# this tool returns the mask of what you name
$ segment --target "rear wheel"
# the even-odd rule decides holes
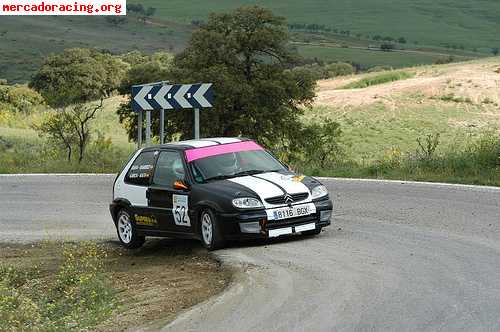
[[[224,245],[224,240],[221,234],[221,230],[218,222],[214,213],[210,209],[206,209],[201,213],[200,218],[200,229],[202,241],[203,245],[209,250],[214,250],[222,248]]]
[[[130,214],[125,210],[123,209],[118,212],[116,226],[119,240],[123,246],[129,249],[139,248],[144,244],[145,240],[145,236],[139,236],[136,229],[135,224],[132,222]]]

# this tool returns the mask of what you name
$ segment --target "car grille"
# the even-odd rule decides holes
[[[285,195],[280,195],[282,196],[277,196],[265,199],[267,203],[276,205],[279,204],[284,204],[288,203],[285,200]],[[305,192],[303,193],[290,194],[289,196],[294,200],[291,203],[299,202],[306,199],[309,195],[308,193]]]

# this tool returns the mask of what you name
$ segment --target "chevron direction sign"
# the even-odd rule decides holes
[[[136,85],[132,86],[132,107],[134,111],[138,112],[142,111],[180,109],[196,109],[212,107],[213,101],[213,94],[212,83],[184,84],[183,85],[177,84],[171,85],[167,83],[159,82],[161,83],[155,83],[143,85]]]

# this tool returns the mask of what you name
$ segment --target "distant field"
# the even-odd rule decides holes
[[[443,55],[394,51],[389,52],[385,52],[378,50],[372,50],[352,48],[333,47],[327,46],[301,45],[297,47],[299,52],[302,56],[311,58],[316,57],[328,62],[339,61],[347,61],[361,64],[366,67],[381,66],[389,66],[395,68],[400,68],[423,64],[432,64],[438,59],[443,58]]]
[[[226,11],[242,5],[251,5],[256,4],[268,7],[277,13],[286,17],[290,23],[323,24],[337,29],[349,30],[353,33],[386,35],[394,37],[404,36],[409,42],[417,41],[421,44],[440,45],[447,43],[451,43],[463,45],[467,48],[474,47],[488,49],[495,46],[500,47],[498,36],[500,29],[500,6],[497,0],[480,0],[476,1],[464,0],[396,0],[308,0],[275,0],[271,1],[257,0],[228,0],[206,1],[197,0],[191,1],[172,0],[168,1],[158,0],[130,0],[130,2],[140,3],[158,8],[158,16],[163,18],[180,22],[188,23],[195,19],[206,19],[209,12],[220,11]]]
[[[104,17],[90,17],[86,18],[78,17],[71,18],[65,17],[4,17],[0,21],[0,78],[6,78],[11,82],[26,82],[39,66],[44,57],[53,52],[59,52],[66,48],[75,47],[94,47],[120,53],[135,50],[150,52],[158,50],[171,51],[177,51],[183,48],[191,33],[191,28],[185,25],[173,23],[162,23],[166,26],[159,26],[141,23],[133,18],[129,18],[127,23],[119,26],[113,26],[105,21]]]
[[[417,2],[412,0],[355,0],[268,1],[218,0],[209,2],[197,0],[191,1],[130,0],[128,1],[158,8],[152,24],[142,24],[129,14],[127,24],[115,26],[107,22],[104,17],[2,17],[0,24],[0,78],[6,78],[12,82],[24,82],[28,80],[46,55],[71,47],[95,47],[116,52],[135,50],[150,52],[158,50],[177,51],[183,49],[194,27],[191,23],[195,20],[206,20],[208,13],[229,11],[241,5],[257,4],[271,9],[277,14],[285,16],[289,23],[320,24],[339,30],[349,30],[350,36],[314,34],[302,31],[292,31],[293,40],[314,42],[322,40],[335,43],[364,47],[370,44],[379,44],[365,37],[376,35],[407,38],[406,48],[425,48],[434,53],[461,54],[473,57],[491,54],[491,48],[500,46],[498,35],[500,28],[500,6],[497,0],[481,0],[475,3],[468,0],[421,0]],[[314,57],[327,61],[353,61],[368,67],[376,65],[385,65],[397,68],[407,66],[433,63],[439,56],[435,54],[414,54],[395,52],[388,54],[374,51],[340,48],[331,46],[316,46],[312,45],[299,46],[300,53],[307,57]],[[453,45],[466,50],[448,49],[445,45]]]

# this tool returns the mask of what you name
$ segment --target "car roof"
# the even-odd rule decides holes
[[[144,151],[153,150],[164,148],[170,149],[185,150],[194,148],[198,148],[217,145],[224,144],[241,142],[245,141],[249,141],[251,139],[236,137],[215,137],[213,138],[206,138],[194,140],[187,140],[175,142],[170,142],[165,144],[150,146],[143,149]]]

